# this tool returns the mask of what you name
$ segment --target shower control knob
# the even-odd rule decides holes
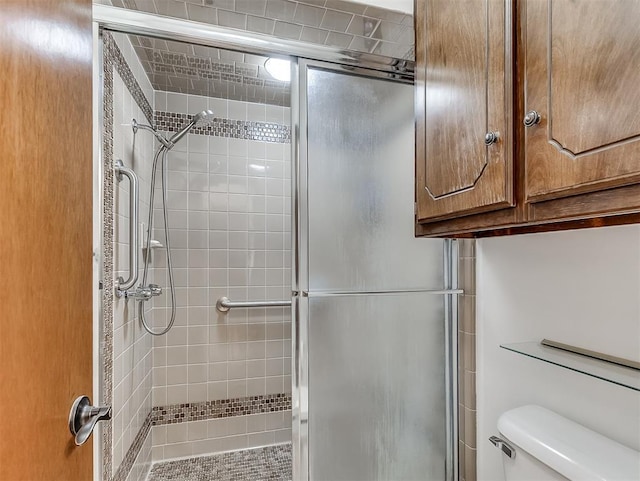
[[[484,142],[486,146],[489,146],[497,142],[499,136],[497,132],[490,131],[485,135]]]
[[[527,112],[523,120],[523,124],[527,127],[531,127],[539,123],[541,119],[540,115],[537,111],[533,110],[532,110]]]
[[[128,299],[131,298],[135,299],[137,301],[148,301],[154,297],[159,296],[163,293],[162,287],[156,284],[150,284],[147,286],[139,286],[133,291],[128,291],[124,292],[124,297]]]

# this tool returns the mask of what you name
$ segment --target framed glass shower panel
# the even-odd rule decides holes
[[[305,120],[306,191],[307,253],[308,285],[301,290],[363,292],[414,289],[441,289],[443,285],[443,241],[432,239],[416,239],[414,235],[414,127],[413,86],[388,79],[354,75],[346,71],[329,70],[313,64],[301,63],[300,69],[304,79],[306,91],[304,106]]]
[[[445,480],[447,452],[446,415],[445,337],[446,321],[444,296],[421,293],[404,293],[388,295],[358,295],[309,297],[309,371],[308,406],[309,479],[316,481],[330,481]]]

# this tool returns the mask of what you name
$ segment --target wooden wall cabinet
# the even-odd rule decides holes
[[[640,30],[640,1],[607,0],[416,0],[416,203],[417,236],[482,236],[640,222]],[[497,142],[485,145],[484,136],[497,131]]]

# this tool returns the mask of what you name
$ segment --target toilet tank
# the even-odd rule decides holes
[[[514,448],[516,453],[514,457],[503,456],[506,481],[539,481],[568,479],[574,481],[640,481],[640,453],[540,406],[527,405],[503,413],[498,420],[498,429],[502,438]]]

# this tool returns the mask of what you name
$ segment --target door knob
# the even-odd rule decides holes
[[[487,146],[491,145],[497,142],[499,136],[497,132],[490,131],[485,135],[484,142]]]
[[[71,408],[69,416],[69,427],[70,431],[75,437],[75,444],[79,446],[85,443],[92,433],[95,426],[98,421],[111,419],[112,414],[112,410],[111,406],[106,406],[96,407],[92,406],[88,396],[80,396],[74,402]]]
[[[531,127],[534,125],[538,124],[540,122],[541,118],[540,114],[536,111],[534,110],[530,110],[532,111],[528,111],[524,117],[523,122],[526,127]]]

